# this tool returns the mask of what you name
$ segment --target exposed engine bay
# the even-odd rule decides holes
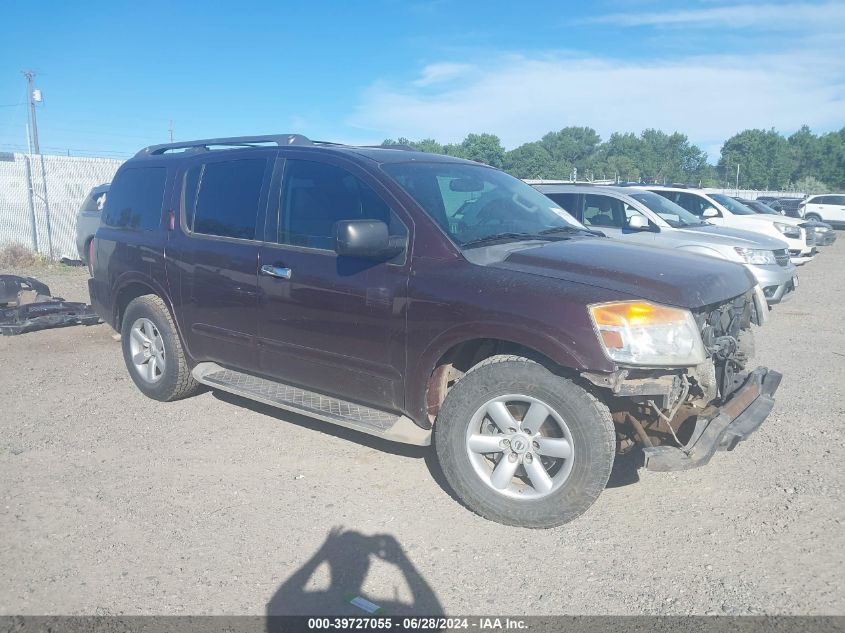
[[[754,343],[752,326],[761,322],[753,290],[724,303],[708,306],[693,312],[708,358],[702,363],[694,367],[667,369],[623,368],[610,376],[582,375],[594,384],[610,389],[614,396],[608,401],[617,430],[617,451],[625,454],[637,445],[649,448],[666,446],[688,451],[690,443],[702,432],[702,423],[717,417],[723,407],[750,381],[748,366],[754,355]]]

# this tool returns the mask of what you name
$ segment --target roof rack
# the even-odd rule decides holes
[[[269,135],[228,137],[159,144],[146,147],[139,151],[135,156],[160,155],[172,150],[185,149],[183,150],[207,151],[210,146],[218,146],[247,147],[262,144],[274,143],[279,146],[300,145],[312,145],[316,144],[302,134],[284,134],[280,135]]]
[[[382,149],[393,149],[420,152],[424,151],[407,144],[396,143],[392,144],[371,145],[359,146],[365,148]]]

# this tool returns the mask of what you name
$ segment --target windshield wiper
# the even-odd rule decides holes
[[[587,228],[582,228],[571,226],[562,226],[558,227],[554,227],[542,230],[537,234],[542,235],[549,235],[557,233],[572,233],[596,235],[604,237],[606,235],[599,230],[595,230]]]
[[[511,232],[502,232],[471,240],[465,242],[460,246],[465,247],[469,247],[502,240],[516,240],[539,239],[545,239],[538,234]]]

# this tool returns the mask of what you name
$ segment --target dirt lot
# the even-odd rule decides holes
[[[609,488],[585,516],[563,528],[539,532],[503,527],[475,516],[449,496],[428,450],[398,446],[211,392],[169,405],[145,399],[130,380],[108,326],[78,327],[0,339],[0,614],[264,614],[269,605],[275,613],[364,613],[346,602],[359,594],[393,613],[508,614],[845,614],[845,530],[843,422],[845,415],[845,234],[838,242],[800,270],[801,287],[792,301],[776,308],[769,323],[758,335],[758,361],[785,374],[773,415],[754,436],[731,453],[719,453],[708,467],[678,474],[638,473],[626,462],[618,462]],[[66,299],[86,299],[84,273],[39,274]]]

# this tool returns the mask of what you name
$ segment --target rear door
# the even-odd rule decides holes
[[[271,167],[275,153],[266,150],[244,151],[224,150],[217,155],[191,160],[182,175],[181,190],[181,231],[174,235],[168,247],[172,260],[170,270],[178,280],[181,302],[177,309],[183,334],[186,338],[191,355],[198,361],[212,361],[237,369],[254,370],[258,368],[256,345],[258,292],[257,281],[258,249],[257,227],[262,226],[267,202]]]
[[[260,247],[259,266],[269,267],[273,274],[259,274],[260,303],[258,313],[258,340],[262,373],[312,390],[380,408],[399,410],[404,406],[403,378],[405,370],[405,313],[410,257],[407,250],[389,262],[338,256],[334,250],[334,225],[338,220],[375,219],[389,223],[391,236],[402,237],[408,245],[412,224],[387,191],[375,179],[354,164],[334,157],[307,158],[292,154],[277,167],[281,183],[268,217],[264,244]]]

